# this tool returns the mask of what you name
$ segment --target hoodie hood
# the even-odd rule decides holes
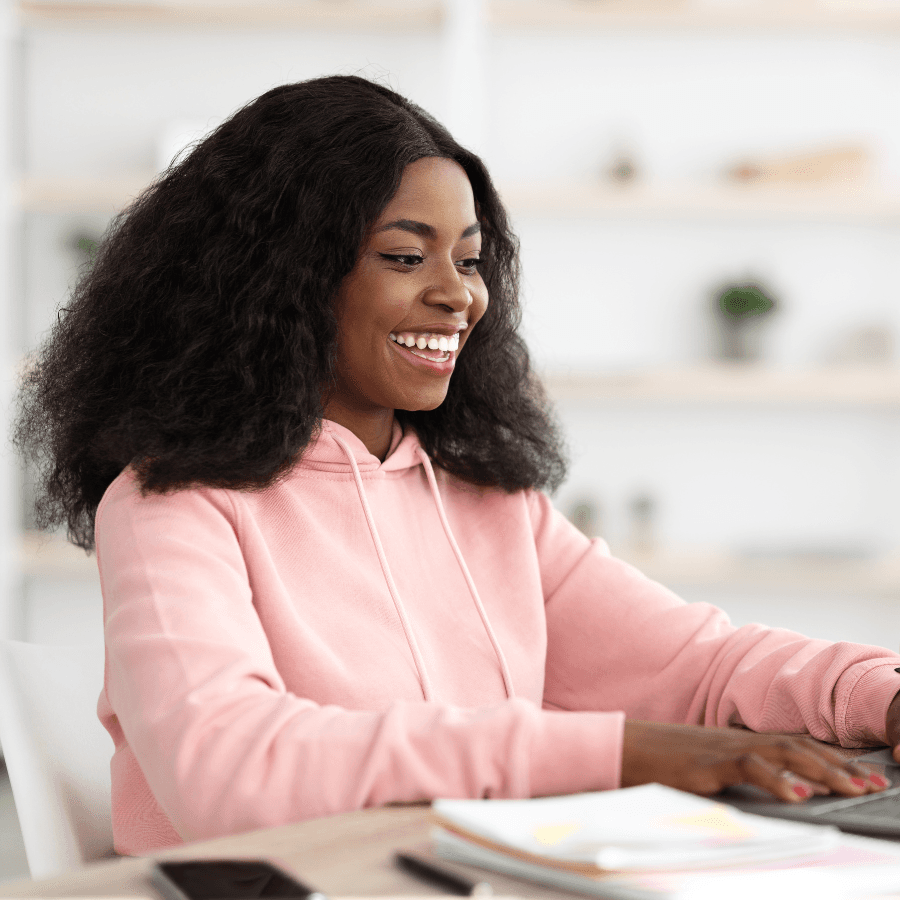
[[[423,464],[419,452],[421,445],[413,428],[404,429],[395,418],[390,446],[384,462],[369,452],[362,440],[347,428],[333,421],[322,419],[320,430],[303,453],[300,465],[306,468],[322,471],[351,473],[351,467],[346,451],[338,442],[337,437],[349,448],[361,474],[371,474],[379,471],[388,472],[409,469]]]

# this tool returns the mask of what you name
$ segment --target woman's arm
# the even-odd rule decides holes
[[[697,791],[701,754],[710,762],[720,753],[737,758],[765,745],[763,756],[812,780],[823,780],[836,790],[861,771],[805,741],[802,745],[740,731],[682,731],[685,726],[743,726],[755,732],[806,733],[822,740],[852,746],[887,742],[885,724],[889,704],[900,686],[900,676],[894,670],[900,659],[883,648],[813,640],[789,631],[754,625],[735,628],[723,612],[705,603],[688,604],[621,561],[611,558],[602,542],[589,543],[539,495],[532,496],[532,511],[536,540],[544,574],[548,630],[546,706],[559,709],[623,709],[627,718],[623,756],[623,784],[654,779]],[[772,788],[772,776],[755,762],[754,782]],[[678,757],[692,744],[698,750],[695,758]],[[682,730],[667,729],[658,723],[676,723]],[[821,766],[838,766],[832,778]],[[780,784],[779,795],[787,798],[788,786]],[[732,779],[742,775],[730,761]],[[652,748],[652,752],[634,753],[639,747]]]

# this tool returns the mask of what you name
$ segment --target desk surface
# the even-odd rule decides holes
[[[371,809],[235,836],[196,843],[158,854],[159,858],[265,857],[283,862],[307,883],[326,894],[337,897],[437,895],[441,893],[393,866],[393,854],[400,849],[411,849],[428,854],[428,805],[417,805]],[[19,881],[0,886],[0,897],[50,897],[57,898],[80,897],[158,898],[147,880],[151,862],[150,858],[129,858],[95,864],[67,875],[40,881]],[[492,873],[489,877],[496,894],[540,898],[570,898],[576,896]],[[470,876],[475,871],[457,867]]]
[[[285,863],[305,882],[327,895],[341,897],[437,895],[441,892],[403,872],[392,863],[395,851],[405,849],[429,854],[428,824],[430,811],[427,804],[375,808],[187,845],[154,855],[159,858],[264,857]],[[148,882],[151,858],[125,858],[93,865],[53,879],[13,882],[0,886],[0,898],[64,898],[77,897],[158,898]],[[570,898],[580,896],[492,873],[486,878],[492,883],[496,895],[541,898]],[[843,756],[852,757],[868,751],[838,749]],[[470,876],[478,871],[460,866],[456,869]],[[455,866],[441,861],[449,869]]]

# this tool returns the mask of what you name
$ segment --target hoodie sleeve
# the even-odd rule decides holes
[[[791,631],[752,624],[736,628],[722,610],[705,603],[688,603],[628,565],[611,557],[603,541],[589,541],[558,513],[543,494],[535,493],[530,499],[545,596],[548,631],[545,707],[568,710],[622,710],[629,719],[726,726],[743,725],[757,732],[808,733],[818,739],[848,747],[886,743],[885,724],[887,708],[900,687],[900,657],[881,647],[810,639]]]
[[[289,692],[274,662],[270,643],[254,605],[253,591],[236,533],[238,514],[227,492],[202,489],[142,497],[123,479],[107,492],[97,516],[97,549],[105,605],[106,679],[99,712],[117,747],[113,763],[114,809],[119,851],[151,850],[156,839],[146,823],[163,814],[182,840],[204,839],[387,803],[427,800],[437,797],[515,797],[617,786],[623,716],[617,712],[567,713],[542,709],[534,703],[520,698],[479,709],[463,709],[439,703],[396,702],[378,711],[324,706]]]

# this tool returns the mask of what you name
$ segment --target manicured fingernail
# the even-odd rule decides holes
[[[890,781],[880,775],[874,773],[869,775],[869,781],[875,785],[879,787],[886,787],[890,785]]]
[[[793,785],[792,790],[802,799],[806,799],[812,795],[811,789],[803,785]]]
[[[850,780],[853,784],[860,788],[863,788],[867,785],[864,779],[857,777],[851,777]]]

